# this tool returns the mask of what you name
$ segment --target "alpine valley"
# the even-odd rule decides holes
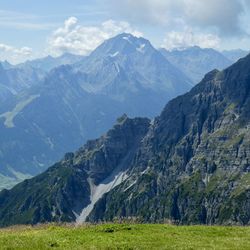
[[[205,224],[250,225],[250,55],[222,71],[214,70],[207,74],[191,91],[172,100],[167,104],[159,116],[151,120],[147,118],[130,118],[126,115],[121,116],[111,130],[98,139],[89,141],[75,153],[67,153],[63,159],[38,176],[24,181],[10,190],[3,190],[0,194],[0,226],[6,226],[17,224],[32,224],[48,222],[83,222],[112,221],[116,219],[132,218],[144,222],[159,222],[170,221],[181,224]],[[51,71],[44,81],[45,93],[41,89],[39,97],[33,88],[29,90],[33,97],[32,104],[42,103],[45,111],[69,103],[69,97],[73,98],[75,107],[69,105],[65,117],[61,113],[57,118],[55,111],[44,123],[45,128],[50,122],[61,137],[60,145],[70,141],[71,130],[63,122],[59,127],[54,117],[65,122],[64,117],[73,124],[86,124],[83,119],[69,120],[70,110],[82,110],[84,106],[74,97],[79,95],[86,102],[91,94],[100,92],[104,95],[113,94],[108,96],[114,102],[113,108],[125,111],[118,106],[116,100],[128,100],[131,105],[137,108],[136,113],[127,112],[134,116],[144,109],[137,103],[131,103],[131,94],[136,102],[142,97],[138,94],[149,91],[154,98],[143,102],[146,111],[150,107],[158,107],[172,95],[176,95],[188,88],[190,83],[187,77],[180,73],[176,75],[176,68],[166,60],[144,39],[137,39],[124,34],[104,43],[86,59],[72,66],[63,66]],[[24,120],[24,114],[29,111],[37,114],[43,121],[43,112],[28,107],[26,111],[14,123],[27,121],[29,116]],[[159,96],[153,95],[158,89],[164,97],[158,104]],[[151,113],[141,112],[143,116],[156,114],[158,110],[154,109]],[[110,124],[103,122],[99,134]],[[80,136],[77,130],[73,130],[76,139]],[[83,77],[89,84],[80,84]],[[62,101],[50,102],[57,99],[56,92]],[[107,102],[99,104],[102,109]],[[63,134],[63,127],[69,132]],[[90,129],[98,123],[89,125]],[[70,87],[75,86],[74,92]],[[42,147],[35,150],[41,151]]]

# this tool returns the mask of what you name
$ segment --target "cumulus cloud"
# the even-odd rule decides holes
[[[136,30],[131,27],[129,23],[125,22],[119,22],[111,20],[106,21],[102,23],[98,26],[88,26],[80,25],[76,17],[70,17],[65,21],[63,26],[54,31],[52,35],[48,40],[49,46],[48,52],[53,55],[59,55],[65,52],[68,52],[85,55],[92,51],[98,46],[105,40],[120,33],[125,32],[131,33],[136,36],[140,36],[143,34]]]
[[[217,36],[212,34],[206,33],[197,33],[193,32],[191,28],[186,28],[184,32],[179,32],[175,31],[169,32],[164,40],[163,44],[160,46],[170,50],[177,48],[184,48],[197,45],[203,48],[218,48],[220,43],[220,38]]]
[[[190,0],[185,0],[185,17],[189,23],[195,25],[197,24],[202,27],[213,27],[217,28],[220,34],[228,36],[234,36],[239,34],[243,32],[243,29],[240,24],[240,20],[241,16],[244,12],[244,8],[241,0],[230,0],[232,1],[224,0],[219,0],[221,1],[215,0],[200,1]]]
[[[174,0],[122,0],[118,1],[112,0],[106,2],[111,2],[110,8],[115,9],[117,14],[123,16],[136,22],[143,23],[147,22],[150,23],[155,23],[163,25],[167,27],[173,27],[177,26],[181,23],[185,23],[186,25],[194,27],[214,29],[221,35],[226,36],[234,36],[244,32],[244,28],[241,24],[241,18],[244,13],[244,0]]]
[[[0,43],[0,60],[8,60],[13,63],[17,63],[25,60],[31,56],[32,54],[32,49],[28,47],[16,48],[12,46],[5,44]]]

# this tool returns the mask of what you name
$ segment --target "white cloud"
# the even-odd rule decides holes
[[[245,8],[243,2],[248,0],[173,0],[122,0],[118,1],[114,0],[106,1],[109,6],[119,16],[125,17],[134,22],[142,24],[147,23],[164,25],[165,27],[174,29],[179,26],[180,22],[190,26],[202,29],[215,29],[221,36],[235,36],[244,31],[244,27],[241,23],[241,18],[244,13]]]
[[[131,27],[129,23],[125,22],[119,22],[112,20],[105,21],[101,25],[97,26],[85,26],[78,24],[78,21],[76,17],[70,17],[65,21],[63,26],[54,31],[52,35],[48,40],[49,47],[48,52],[53,55],[59,55],[65,52],[68,52],[85,55],[92,51],[98,46],[105,40],[114,36],[120,33],[125,32],[131,33],[137,36],[141,36],[142,34],[136,30]]]
[[[191,28],[187,28],[182,32],[172,31],[167,34],[162,45],[161,46],[169,50],[171,50],[175,48],[184,48],[197,45],[203,48],[218,48],[220,44],[220,38],[217,36],[212,34],[206,33],[197,33],[193,32]]]
[[[239,34],[243,32],[243,27],[241,27],[240,22],[241,15],[244,13],[244,7],[241,0],[208,0],[203,1],[189,0],[183,0],[185,5],[184,14],[185,12],[185,18],[190,24],[197,25],[201,27],[213,27],[217,28],[220,34],[228,36],[234,36]]]
[[[25,60],[31,56],[32,54],[32,49],[28,47],[16,48],[12,46],[0,43],[0,60],[7,60],[13,63],[17,63]]]

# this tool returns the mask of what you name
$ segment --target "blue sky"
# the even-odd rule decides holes
[[[170,49],[195,45],[220,49],[233,49],[237,48],[250,49],[250,1],[246,0],[143,0],[94,0],[90,1],[76,0],[45,0],[41,1],[27,0],[0,0],[0,60],[8,60],[15,63],[28,59],[45,56],[49,54],[56,56],[66,52],[81,54],[87,54],[106,39],[122,32],[130,32],[135,35],[147,38],[157,47],[163,47]]]

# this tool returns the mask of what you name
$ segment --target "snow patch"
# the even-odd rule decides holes
[[[126,40],[130,43],[132,43],[129,38],[130,37],[124,36],[122,39]]]
[[[144,53],[145,52],[144,49],[146,45],[145,44],[141,44],[138,48],[136,48],[137,51],[141,53]]]
[[[128,186],[124,189],[124,192],[131,188],[133,186],[137,183],[137,180],[134,181]]]
[[[110,57],[115,57],[120,53],[118,51],[112,54],[110,54]]]
[[[115,65],[117,73],[120,73],[120,68],[118,64],[116,62]]]
[[[51,139],[52,138],[48,137],[46,139],[46,143],[51,147],[49,148],[54,149],[54,144]]]
[[[211,174],[205,174],[205,176],[202,180],[205,185],[206,186],[207,186],[210,180]]]
[[[76,222],[78,224],[85,222],[87,217],[91,212],[93,210],[94,206],[98,200],[102,198],[104,194],[108,192],[121,183],[127,178],[126,171],[121,171],[119,172],[115,171],[114,173],[97,186],[94,184],[92,179],[88,179],[89,185],[90,183],[91,195],[90,197],[91,203],[83,209],[79,217],[77,217]]]

